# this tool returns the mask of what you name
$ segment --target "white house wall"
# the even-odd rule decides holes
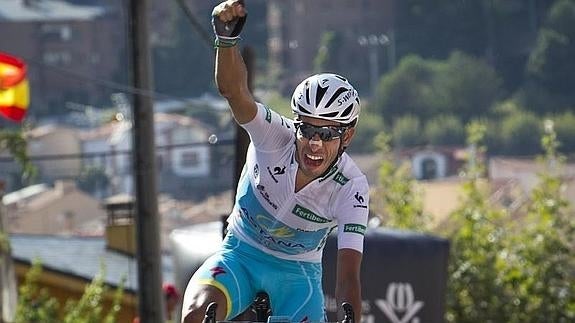
[[[447,160],[445,156],[437,152],[429,151],[424,151],[414,155],[412,161],[412,173],[415,178],[420,179],[423,177],[423,161],[427,159],[431,159],[436,163],[437,167],[437,178],[443,178],[446,176],[447,168]]]
[[[206,146],[191,146],[193,147],[180,148],[172,150],[172,169],[176,175],[181,176],[205,176],[209,175],[210,170],[209,157],[209,148]],[[191,167],[185,167],[183,164],[184,155],[188,153],[196,153],[198,156],[198,160],[197,164]]]

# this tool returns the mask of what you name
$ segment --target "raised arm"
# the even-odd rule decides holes
[[[222,96],[226,98],[231,108],[233,116],[240,125],[250,121],[255,117],[257,110],[256,104],[248,86],[248,80],[247,69],[239,51],[237,44],[239,40],[239,34],[246,16],[246,11],[242,1],[236,0],[229,0],[219,4],[213,11],[213,15],[214,31],[216,35],[216,49],[215,79],[218,89]]]

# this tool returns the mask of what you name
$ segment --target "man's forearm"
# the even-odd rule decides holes
[[[347,284],[344,284],[348,286],[342,286],[336,289],[336,299],[341,310],[341,304],[346,301],[352,305],[355,316],[355,322],[361,322],[361,302],[362,304],[361,295],[361,289],[359,281],[356,282]],[[344,317],[340,317],[341,320]]]
[[[248,122],[253,119],[256,113],[256,108],[254,99],[249,89],[247,79],[247,70],[244,62],[236,46],[227,48],[218,48],[217,53],[215,71],[215,77],[218,88],[222,96],[226,98],[230,106],[234,117],[237,122],[241,124]]]
[[[249,92],[247,81],[247,70],[245,64],[237,46],[226,48],[218,48],[216,56],[215,77],[218,89],[224,98],[233,98],[243,92]]]

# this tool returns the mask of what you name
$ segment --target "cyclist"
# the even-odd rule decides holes
[[[301,82],[294,91],[291,104],[295,116],[293,120],[284,117],[254,100],[248,88],[246,68],[237,47],[240,32],[246,18],[246,9],[241,1],[229,0],[215,6],[212,16],[217,48],[215,76],[219,91],[227,100],[236,121],[249,133],[251,141],[247,152],[246,161],[237,189],[235,206],[228,219],[228,231],[220,251],[207,259],[191,278],[184,294],[182,316],[183,322],[201,322],[210,301],[218,304],[216,315],[217,320],[230,320],[247,309],[258,291],[268,292],[273,315],[289,316],[293,322],[318,322],[326,320],[322,287],[322,252],[327,236],[337,229],[338,239],[336,298],[339,304],[345,301],[352,305],[356,313],[356,321],[360,322],[361,307],[360,268],[368,210],[368,186],[367,179],[345,151],[353,138],[361,104],[357,92],[345,78],[334,74],[316,74]]]

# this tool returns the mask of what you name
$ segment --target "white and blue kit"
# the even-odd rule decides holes
[[[258,103],[258,110],[255,119],[241,126],[249,133],[251,141],[247,152],[246,161],[238,186],[234,209],[228,220],[228,234],[225,239],[222,250],[207,260],[191,279],[199,283],[210,284],[220,289],[228,299],[227,320],[237,316],[249,306],[258,291],[262,290],[268,293],[274,315],[286,315],[298,322],[318,322],[325,319],[321,275],[321,262],[323,249],[328,235],[337,230],[338,249],[349,248],[362,252],[368,213],[369,196],[367,179],[348,155],[344,152],[337,162],[321,177],[316,179],[297,192],[295,186],[298,163],[296,159],[296,136],[294,122]]]

